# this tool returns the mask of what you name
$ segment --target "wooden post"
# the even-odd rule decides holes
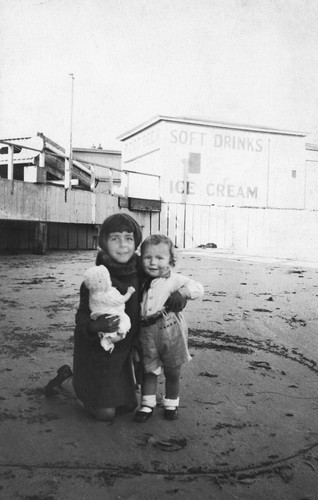
[[[40,154],[39,162],[39,166],[40,168],[44,168],[45,166],[45,154],[46,153],[42,152]]]
[[[123,196],[127,198],[128,197],[130,193],[129,192],[129,172],[123,172],[123,173],[126,177],[125,176],[126,185],[124,187],[124,192]]]
[[[68,160],[70,159],[65,159],[65,169],[64,182],[64,186],[65,190],[66,190],[70,189],[71,185],[71,162]]]
[[[91,182],[90,187],[91,191],[94,191],[95,187],[95,182],[96,178],[95,173],[95,165],[93,164],[90,165],[91,178]]]
[[[90,165],[91,175],[91,183],[90,188],[92,192],[91,197],[91,202],[92,216],[91,214],[92,223],[95,224],[96,218],[96,203],[95,184],[96,177],[95,174],[95,165],[93,164]]]
[[[113,172],[110,168],[109,170],[109,194],[112,194],[113,192]]]
[[[7,174],[8,176],[8,180],[13,180],[13,175],[14,171],[13,162],[14,146],[12,145],[8,145],[8,170]]]
[[[46,179],[45,162],[45,153],[41,151],[39,161],[39,167],[40,169],[39,173],[39,177],[38,181],[42,183],[46,183]]]
[[[47,223],[43,222],[37,222],[35,231],[34,248],[35,253],[39,255],[44,255],[46,254],[47,246]]]
[[[72,139],[73,117],[73,107],[74,85],[74,77],[73,73],[68,75],[71,76],[71,107],[70,128],[70,132],[69,153],[68,158],[65,162],[65,192],[65,201],[67,201],[67,189],[71,190],[72,188],[72,180],[73,158]]]
[[[14,163],[13,159],[14,151],[14,146],[12,145],[8,145],[8,170],[7,172],[8,180],[11,180],[11,194],[13,194],[14,188]]]

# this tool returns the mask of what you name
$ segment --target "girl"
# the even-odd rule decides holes
[[[191,359],[187,344],[187,327],[183,315],[179,313],[167,312],[165,305],[168,298],[174,292],[187,299],[194,299],[202,296],[204,292],[201,284],[182,275],[171,272],[176,260],[172,241],[164,235],[152,235],[145,239],[141,246],[141,257],[143,269],[148,277],[144,284],[141,307],[142,316],[140,338],[144,371],[144,377],[142,387],[141,408],[135,413],[134,421],[144,422],[151,416],[156,405],[156,398],[157,378],[163,368],[165,379],[165,396],[163,400],[165,419],[172,420],[178,417],[180,379],[181,365]]]
[[[76,317],[76,323],[74,341],[73,374],[69,366],[65,365],[59,369],[56,377],[47,384],[45,391],[47,397],[53,396],[56,388],[61,388],[66,390],[76,397],[87,412],[99,420],[109,421],[114,419],[116,410],[133,410],[137,405],[132,359],[132,347],[135,342],[139,327],[140,314],[139,293],[134,293],[126,304],[125,311],[131,320],[131,327],[125,338],[116,344],[112,353],[107,352],[101,347],[98,332],[112,332],[117,331],[119,322],[118,317],[100,317],[95,320],[90,319],[89,293],[87,288],[83,282],[80,289],[80,302]],[[139,258],[135,252],[141,241],[141,229],[135,220],[127,214],[119,213],[107,218],[101,226],[99,237],[99,245],[101,249],[97,256],[96,265],[103,265],[108,269],[113,286],[123,295],[127,292],[128,287],[132,287],[138,292],[140,271],[139,266]]]

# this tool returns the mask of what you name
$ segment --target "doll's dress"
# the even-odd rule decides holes
[[[106,292],[96,292],[90,294],[90,299],[91,319],[96,319],[100,316],[105,315],[114,315],[119,316],[119,324],[118,331],[109,333],[101,332],[99,334],[101,338],[101,344],[104,349],[111,352],[114,348],[114,344],[110,339],[119,335],[124,339],[131,326],[131,322],[129,317],[125,312],[125,299],[116,288],[112,287]]]

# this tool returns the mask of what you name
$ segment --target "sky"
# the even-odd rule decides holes
[[[66,148],[70,143],[71,130],[73,146],[87,148],[101,144],[104,149],[121,149],[120,135],[157,115],[194,118],[307,132],[311,141],[318,141],[318,0],[0,0],[0,138],[23,137],[42,133]]]

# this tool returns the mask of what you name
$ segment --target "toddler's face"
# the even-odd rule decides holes
[[[107,237],[106,244],[107,250],[110,257],[115,261],[123,264],[128,262],[133,255],[135,251],[135,245],[134,236],[132,232],[127,232],[117,232],[109,233]]]
[[[148,275],[154,278],[158,277],[162,277],[166,275],[170,268],[170,251],[168,245],[164,243],[160,243],[156,245],[147,245],[143,252],[142,256],[142,262],[144,270]]]

